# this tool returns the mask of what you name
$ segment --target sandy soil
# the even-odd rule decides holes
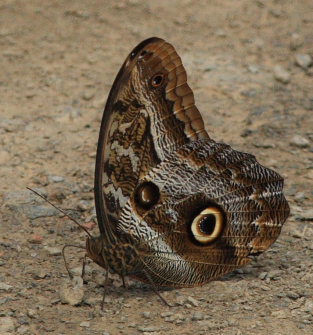
[[[280,0],[148,1],[137,0],[121,1],[34,1],[0,0],[0,174],[1,178],[0,275],[0,334],[223,334],[313,334],[313,215],[312,211],[313,157],[313,68],[311,62],[313,51],[313,2],[309,0],[287,1]],[[181,55],[189,76],[189,82],[194,91],[198,107],[202,112],[208,131],[214,139],[228,143],[237,149],[255,154],[261,163],[278,171],[286,178],[286,193],[293,211],[280,237],[273,247],[245,268],[200,288],[163,291],[163,296],[176,307],[166,307],[148,287],[129,279],[129,289],[123,289],[118,278],[112,276],[103,311],[99,310],[102,294],[103,270],[88,262],[85,286],[76,288],[78,295],[84,293],[84,300],[77,306],[62,303],[59,296],[67,276],[60,250],[64,244],[84,244],[85,236],[78,228],[48,205],[28,192],[26,186],[37,188],[80,221],[90,226],[95,218],[93,195],[93,178],[97,138],[105,100],[117,72],[128,53],[139,41],[151,36],[159,36],[171,42]],[[69,267],[80,272],[84,250],[69,248],[67,252]],[[95,227],[90,231],[96,235],[99,229]]]

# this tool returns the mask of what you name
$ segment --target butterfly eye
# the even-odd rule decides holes
[[[142,208],[147,210],[154,206],[158,201],[160,197],[160,195],[159,190],[157,186],[151,182],[144,182],[144,183],[140,185],[137,189],[135,193],[135,200],[138,205]]]
[[[204,210],[197,216],[193,219],[191,226],[191,232],[196,241],[202,244],[207,244],[214,241],[219,237],[223,230],[224,222],[224,218],[222,213],[220,209],[216,207],[209,207]]]
[[[156,88],[157,87],[161,86],[163,84],[164,80],[164,74],[157,74],[153,76],[151,80],[151,85]]]

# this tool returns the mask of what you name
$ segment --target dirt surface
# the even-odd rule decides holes
[[[1,177],[0,278],[0,334],[7,334],[226,334],[313,334],[313,215],[312,211],[313,187],[313,69],[312,65],[313,43],[313,0],[286,1],[280,0],[238,1],[148,1],[30,1],[0,0],[0,173]],[[92,229],[92,234],[97,235],[99,229],[91,223],[95,220],[93,193],[93,178],[97,138],[105,100],[118,69],[131,49],[142,40],[151,36],[163,37],[173,44],[183,59],[195,97],[209,133],[214,139],[231,144],[234,148],[255,154],[261,163],[278,171],[286,178],[286,193],[292,213],[276,243],[248,266],[228,276],[199,288],[162,291],[163,296],[175,306],[171,308],[164,306],[148,286],[129,279],[127,289],[123,288],[119,279],[112,274],[103,312],[100,308],[104,271],[95,264],[87,263],[85,285],[75,285],[74,298],[80,303],[76,306],[63,303],[60,297],[70,296],[64,285],[67,274],[60,251],[65,244],[84,245],[85,234],[46,203],[26,190],[26,186],[34,187]],[[67,258],[70,268],[80,273],[84,249],[67,248]]]

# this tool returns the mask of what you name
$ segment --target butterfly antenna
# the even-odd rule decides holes
[[[79,226],[82,230],[84,230],[89,237],[92,238],[92,236],[84,226],[83,226],[75,219],[70,215],[68,214],[62,209],[58,207],[51,202],[45,197],[41,194],[36,191],[35,190],[28,187],[25,187],[29,190],[47,202],[52,206],[63,214],[73,222]]]

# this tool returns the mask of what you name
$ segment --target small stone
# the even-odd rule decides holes
[[[90,326],[90,322],[86,321],[84,321],[80,323],[79,326],[83,328],[89,328]]]
[[[259,276],[258,275],[259,279],[264,280],[266,279],[268,272],[261,272]]]
[[[309,208],[311,209],[304,210],[302,213],[298,214],[296,218],[301,221],[313,221],[313,208]]]
[[[255,65],[249,64],[251,65],[247,65],[249,66],[247,67],[249,71],[250,72],[254,74],[258,73],[259,71],[259,67]]]
[[[297,192],[294,197],[294,201],[295,200],[300,202],[306,199],[306,196],[304,192]]]
[[[41,268],[43,269],[39,269],[34,271],[32,276],[34,280],[42,279],[46,278],[48,275],[48,274],[45,269]]]
[[[296,300],[300,297],[299,294],[295,293],[297,292],[289,291],[291,292],[287,292],[286,295],[287,297],[293,300]]]
[[[312,63],[312,57],[310,55],[306,54],[297,54],[295,57],[295,61],[297,65],[306,70]]]
[[[168,317],[173,315],[173,312],[167,312],[169,311],[161,313],[161,317],[163,318]]]
[[[304,310],[305,311],[311,313],[312,317],[313,315],[313,299],[308,299],[305,303],[303,308]]]
[[[199,321],[204,319],[204,317],[203,313],[199,312],[195,312],[192,317],[192,321]]]
[[[273,70],[274,76],[274,77],[276,80],[285,84],[289,83],[291,75],[290,74],[285,68],[280,65],[276,65]]]
[[[62,254],[62,250],[60,248],[56,247],[51,247],[45,246],[44,248],[48,253],[51,256],[58,256]]]
[[[309,140],[308,140],[305,138],[299,135],[295,135],[291,140],[290,143],[291,145],[301,148],[307,148],[310,144]]]
[[[139,331],[148,333],[157,332],[161,330],[160,327],[153,326],[145,327],[140,327],[142,326],[138,327],[138,329]]]
[[[29,309],[27,310],[27,314],[30,318],[34,319],[38,317],[37,311],[33,309]]]
[[[69,304],[72,306],[75,306],[79,304],[83,301],[84,295],[83,279],[80,277],[75,277],[71,280],[67,279],[68,280],[64,281],[60,288],[59,292],[60,298],[62,303]]]
[[[103,332],[102,335],[110,335],[110,333],[108,332]]]
[[[59,214],[59,211],[56,209],[52,207],[42,206],[34,206],[29,205],[21,207],[21,210],[28,218],[33,220],[42,217],[48,217],[55,216]]]
[[[87,101],[91,100],[94,96],[95,95],[94,91],[86,91],[85,93],[84,91],[82,98],[83,96],[83,99]]]
[[[20,325],[22,326],[18,327],[17,332],[19,334],[23,334],[21,335],[26,334],[30,334],[30,331],[29,326],[25,325]]]
[[[281,271],[277,270],[271,270],[273,271],[269,271],[267,275],[267,279],[268,278],[272,280],[276,280],[280,279]]]
[[[279,310],[275,311],[272,311],[271,315],[276,318],[279,319],[287,319],[288,317],[288,313],[287,313],[283,310]]]
[[[15,331],[16,323],[15,319],[11,317],[0,317],[0,334],[5,334],[3,333]]]
[[[14,287],[10,285],[9,284],[3,283],[1,283],[0,281],[0,291],[9,291]]]
[[[57,183],[64,182],[65,178],[61,176],[50,175],[49,177],[48,175],[48,181],[51,183]]]
[[[36,244],[41,244],[43,240],[43,237],[41,235],[37,234],[33,234],[28,240],[29,243]]]
[[[199,306],[199,302],[197,300],[190,296],[188,296],[186,300],[186,302],[190,303],[192,306],[197,307]]]
[[[295,50],[299,48],[303,43],[303,38],[297,33],[293,33],[290,40],[290,48],[291,50]]]
[[[146,311],[142,313],[144,314],[143,315],[146,319],[150,319],[151,317],[151,312]]]

